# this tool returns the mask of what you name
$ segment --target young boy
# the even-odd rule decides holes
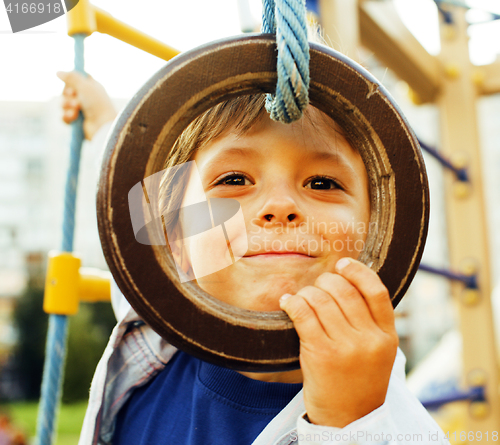
[[[210,274],[205,274],[203,252],[211,251],[215,262],[227,255],[210,245],[210,238],[188,246],[174,242],[170,247],[181,272],[194,276],[201,288],[224,302],[250,310],[285,310],[293,322],[300,339],[300,370],[270,373],[237,372],[203,362],[172,347],[151,330],[131,309],[121,315],[92,383],[89,407],[79,444],[205,444],[346,444],[447,443],[437,425],[404,385],[404,356],[399,349],[393,310],[387,290],[375,272],[356,260],[366,238],[370,212],[368,180],[363,161],[335,121],[310,106],[301,120],[287,126],[270,120],[264,108],[263,95],[240,97],[218,105],[194,120],[177,141],[166,168],[194,160],[206,198],[234,198],[240,203],[247,230],[233,233],[229,244],[241,259]],[[80,105],[87,116],[83,102],[79,103],[79,89],[87,81],[74,73],[61,76],[72,91],[64,96],[68,122]],[[187,180],[182,200],[195,191],[193,174]],[[188,221],[171,221],[171,230],[185,231]]]

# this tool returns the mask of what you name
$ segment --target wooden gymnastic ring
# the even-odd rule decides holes
[[[174,262],[169,252],[163,259],[157,247],[138,243],[133,234],[127,196],[132,187],[145,178],[163,169],[165,161],[176,139],[194,118],[223,100],[241,95],[274,91],[276,80],[276,52],[274,36],[254,35],[221,40],[184,53],[170,61],[146,83],[128,104],[117,120],[108,142],[99,185],[97,201],[99,232],[106,260],[117,284],[139,315],[170,343],[201,359],[238,370],[271,371],[293,369],[299,367],[299,341],[292,324],[284,312],[256,312],[233,307],[214,298],[192,283],[179,284],[178,278],[166,267]],[[345,130],[349,139],[360,149],[369,177],[372,213],[365,249],[358,258],[377,272],[388,289],[395,307],[403,296],[417,270],[425,244],[429,214],[429,202],[427,178],[418,142],[398,107],[382,85],[364,69],[338,52],[324,46],[311,44],[310,76],[310,102],[337,121]]]

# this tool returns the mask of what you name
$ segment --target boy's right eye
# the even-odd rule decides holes
[[[251,185],[251,183],[247,177],[245,175],[241,174],[231,173],[218,180],[215,185],[221,185],[238,186]]]

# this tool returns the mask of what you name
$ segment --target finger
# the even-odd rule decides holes
[[[394,312],[388,291],[377,274],[364,264],[351,258],[342,258],[337,263],[335,267],[337,272],[355,286],[364,298],[374,321],[383,331],[390,332],[394,331]]]
[[[63,116],[63,121],[66,123],[70,123],[74,121],[78,116],[79,110],[77,109],[68,109],[64,111]]]
[[[80,102],[77,100],[73,98],[72,99],[68,98],[64,98],[62,104],[62,106],[63,110],[70,109],[79,109],[80,107]]]
[[[75,89],[78,90],[78,88],[85,79],[85,76],[78,72],[74,71],[68,72],[59,71],[55,73],[66,85]]]
[[[68,72],[61,71],[57,71],[56,74],[57,77],[61,79],[61,80],[65,82],[65,78],[67,77]]]
[[[74,88],[67,85],[66,85],[63,90],[63,97],[69,98],[76,97],[77,95],[77,93],[75,89]]]
[[[332,339],[336,338],[340,335],[345,335],[346,331],[351,328],[351,327],[344,314],[339,306],[329,293],[315,286],[306,286],[298,291],[297,294],[302,296],[315,313],[323,329],[328,337]]]
[[[362,330],[376,325],[365,300],[356,287],[343,277],[337,274],[327,272],[319,276],[316,280],[314,285],[318,288],[326,292],[330,295],[344,315],[349,324],[354,328],[358,330]]]
[[[296,295],[284,294],[280,300],[280,308],[285,311],[292,321],[302,343],[306,343],[318,345],[319,344],[326,339],[326,334],[315,313],[309,305],[302,295]]]

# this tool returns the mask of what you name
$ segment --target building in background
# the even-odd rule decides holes
[[[12,314],[17,299],[28,286],[43,288],[47,255],[49,251],[60,248],[61,242],[63,202],[70,138],[70,128],[61,121],[60,97],[47,102],[0,102],[0,370],[0,380],[7,378],[9,352],[16,341],[16,333],[12,323]],[[79,184],[75,241],[75,250],[82,258],[82,265],[107,269],[99,244],[95,212],[95,193],[102,149],[86,142],[83,147]],[[118,101],[118,106],[123,106],[123,101]]]

